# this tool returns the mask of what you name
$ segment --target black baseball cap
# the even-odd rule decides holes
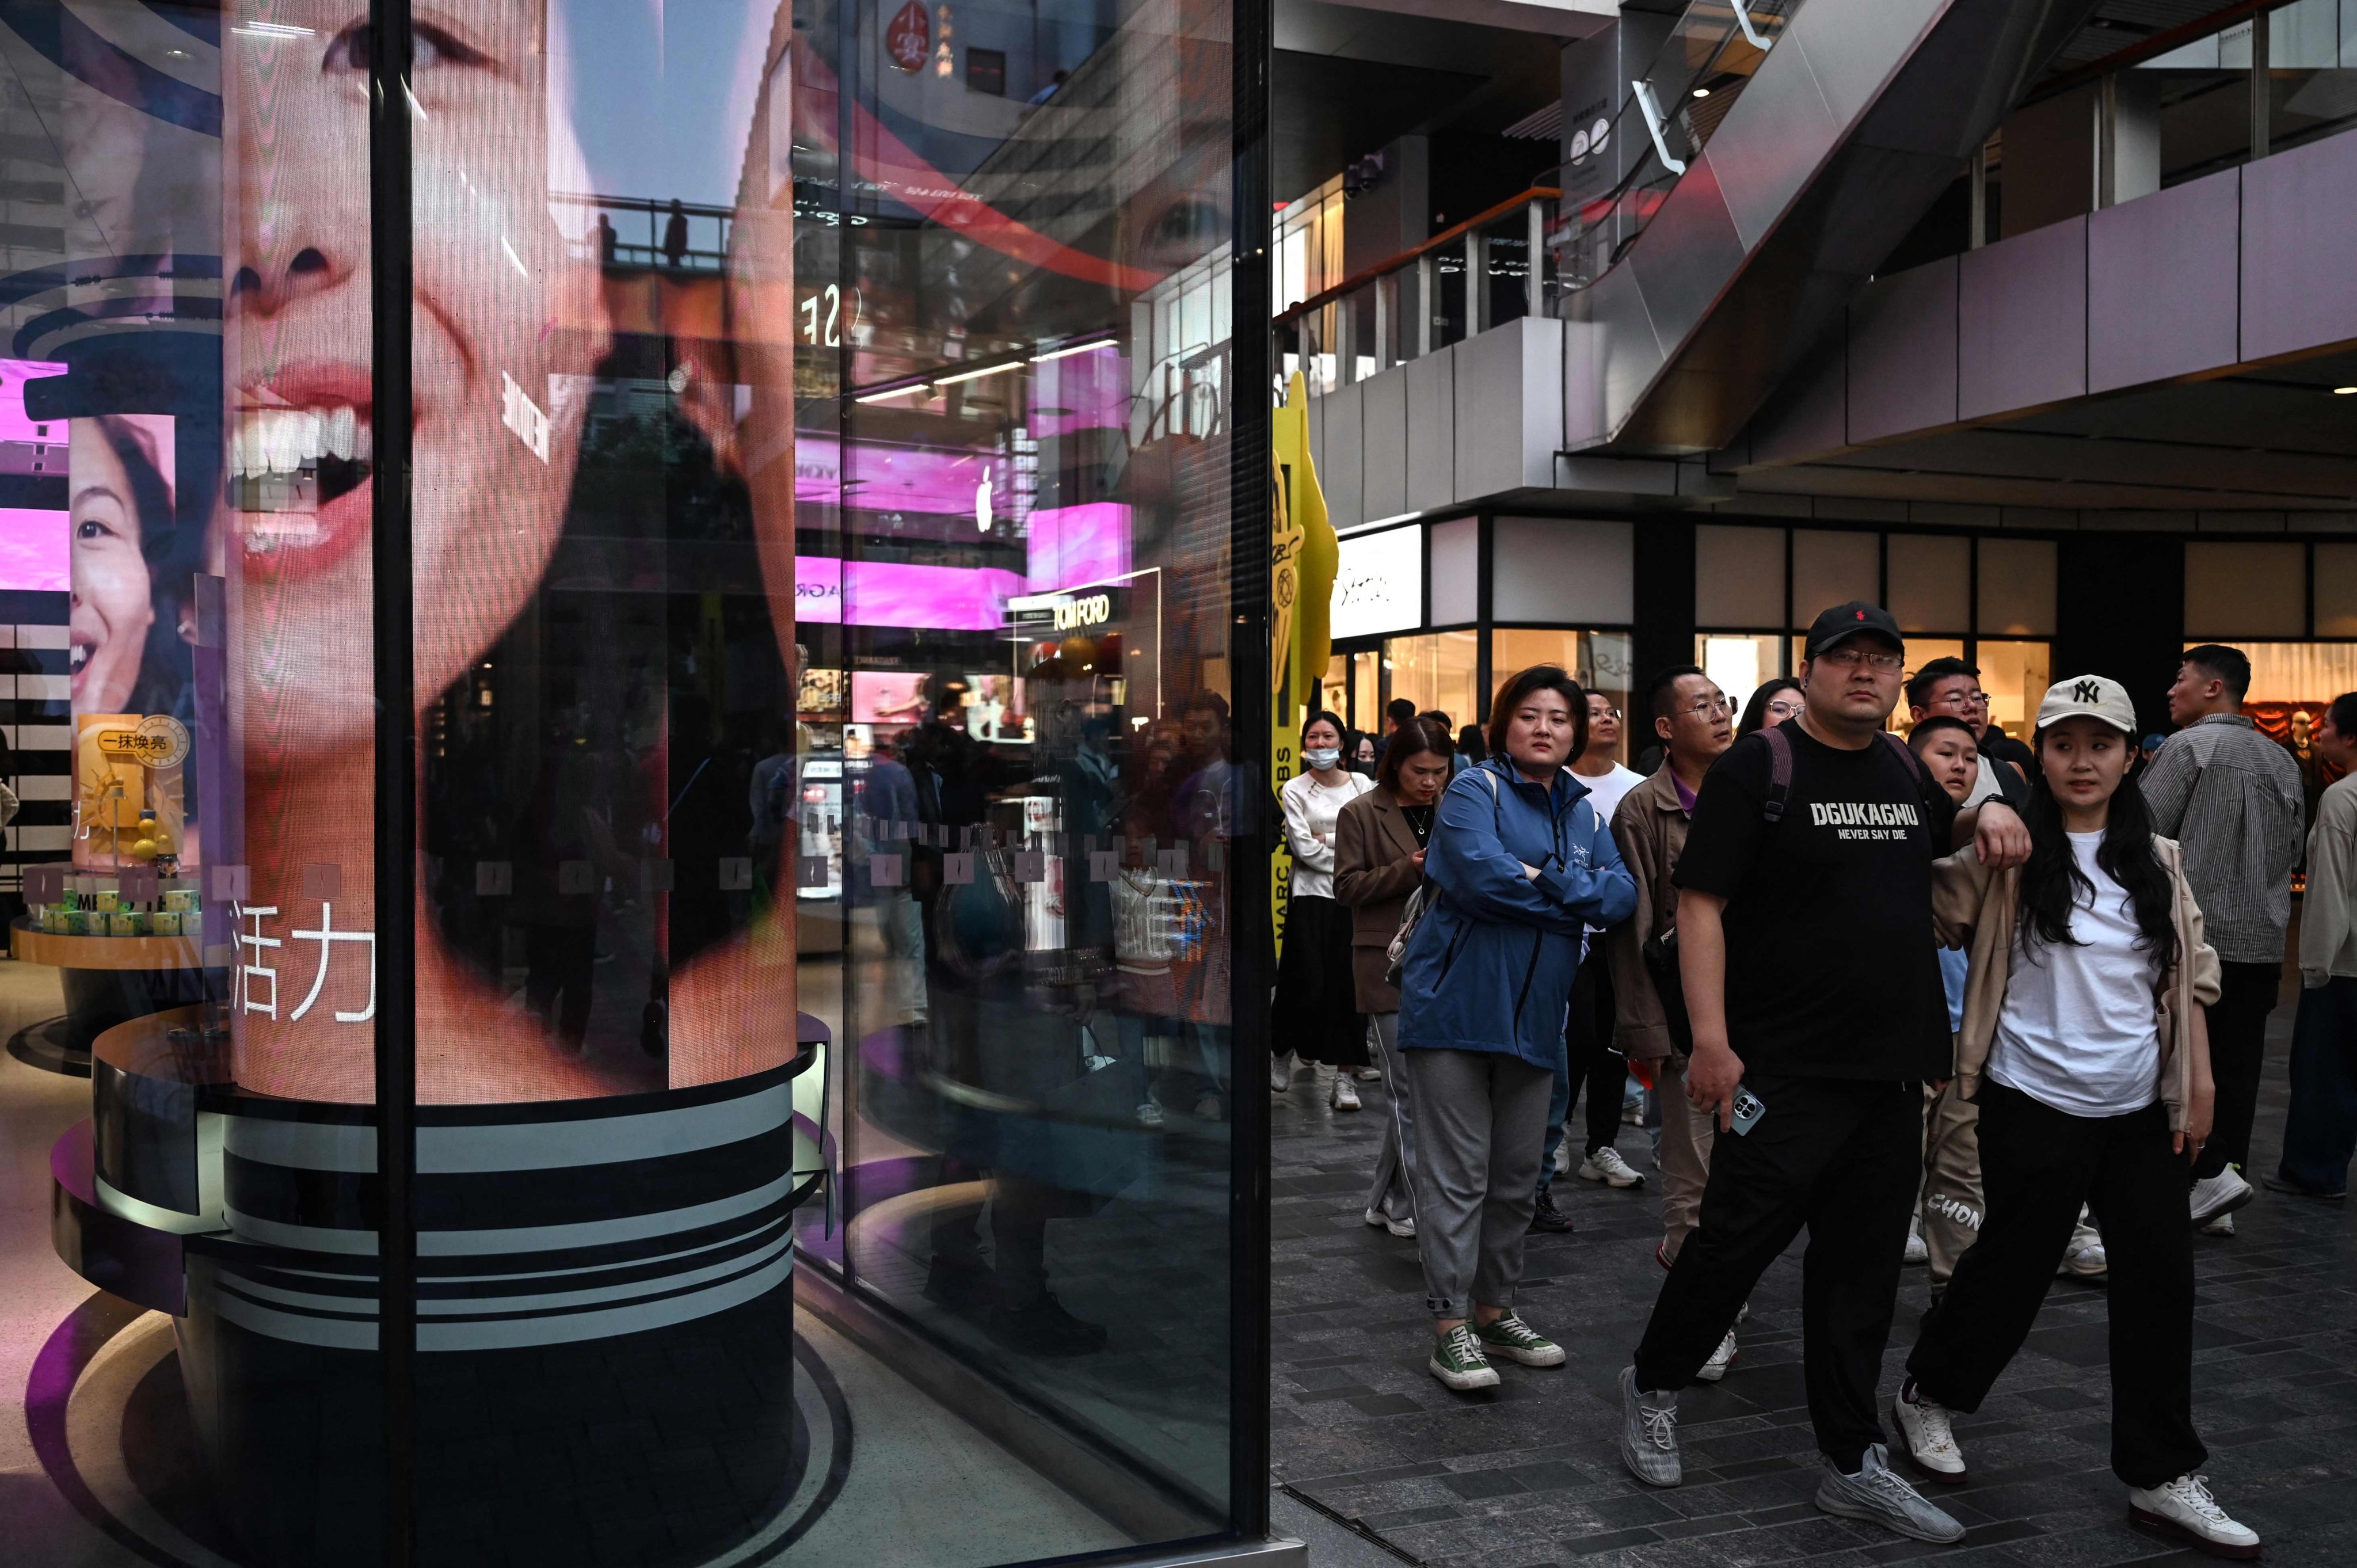
[[[1863,601],[1853,600],[1823,611],[1812,624],[1805,641],[1804,659],[1814,660],[1824,651],[1859,634],[1874,633],[1887,639],[1897,650],[1904,651],[1904,639],[1894,618],[1881,607]]]

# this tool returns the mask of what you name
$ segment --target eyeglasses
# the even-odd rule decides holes
[[[1711,717],[1726,715],[1733,712],[1732,704],[1723,696],[1701,698],[1695,703],[1684,706],[1681,711],[1695,715]]]
[[[1818,661],[1838,670],[1853,671],[1863,665],[1881,673],[1897,672],[1903,668],[1904,659],[1902,654],[1890,651],[1842,648],[1830,650],[1818,656]]]
[[[1769,701],[1764,711],[1766,714],[1780,717],[1791,717],[1802,712],[1805,705],[1804,700],[1796,695],[1780,695]]]
[[[1617,707],[1608,707],[1599,711],[1591,711],[1591,719],[1599,718],[1607,718],[1617,721],[1623,717],[1622,711]]]

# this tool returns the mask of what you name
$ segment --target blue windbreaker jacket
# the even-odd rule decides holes
[[[1442,796],[1426,857],[1428,908],[1415,928],[1404,963],[1398,1039],[1403,1047],[1511,1053],[1537,1067],[1552,1068],[1563,1048],[1568,997],[1583,951],[1585,927],[1609,928],[1632,915],[1636,891],[1610,832],[1587,798],[1589,790],[1566,768],[1546,788],[1526,782],[1503,758],[1492,758],[1458,774]],[[1535,881],[1523,873],[1525,863],[1541,870]]]

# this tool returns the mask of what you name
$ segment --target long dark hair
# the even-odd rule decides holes
[[[2125,778],[2110,800],[2107,821],[2096,856],[2097,865],[2126,889],[2140,936],[2137,946],[2151,951],[2165,971],[2178,957],[2172,881],[2152,849],[2153,824],[2140,790]],[[2072,909],[2083,889],[2091,898],[2095,889],[2075,862],[2061,811],[2041,768],[2035,770],[2024,816],[2033,842],[2030,858],[2022,869],[2018,895],[2018,929],[2024,947],[2033,952],[2040,943],[2078,945],[2070,931]],[[2135,736],[2126,736],[2123,744],[2135,746]]]
[[[1754,690],[1746,703],[1738,729],[1738,738],[1756,733],[1764,727],[1767,704],[1778,694],[1788,690],[1802,690],[1802,682],[1792,677],[1780,676],[1764,682]]]

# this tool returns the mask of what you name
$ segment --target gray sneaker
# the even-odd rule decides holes
[[[1944,1545],[1964,1540],[1964,1526],[1924,1498],[1908,1482],[1887,1467],[1887,1449],[1878,1443],[1866,1450],[1857,1475],[1845,1476],[1829,1461],[1813,1501],[1820,1512],[1881,1524],[1903,1536]]]
[[[1634,1368],[1624,1368],[1620,1379],[1624,1408],[1624,1427],[1621,1444],[1624,1462],[1640,1481],[1652,1487],[1675,1487],[1682,1483],[1682,1466],[1676,1441],[1677,1396],[1674,1391],[1664,1394],[1641,1394],[1635,1385]]]

